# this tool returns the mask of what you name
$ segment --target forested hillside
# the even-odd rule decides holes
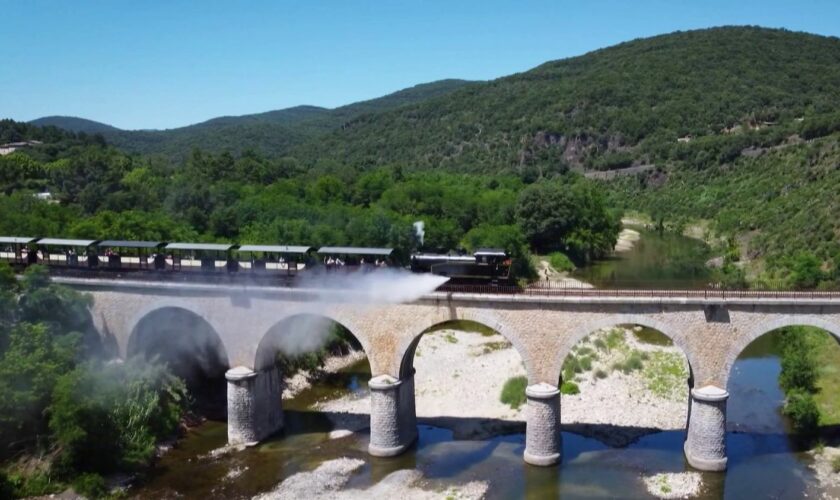
[[[112,144],[130,153],[162,155],[177,160],[185,159],[195,148],[210,152],[222,152],[227,151],[235,153],[251,150],[270,155],[287,154],[291,147],[307,140],[341,128],[348,121],[366,113],[373,113],[405,106],[446,94],[470,83],[463,80],[449,79],[414,86],[379,98],[330,109],[313,106],[300,106],[251,115],[220,117],[193,125],[167,130],[121,130],[108,125],[80,118],[56,116],[41,118],[30,122],[35,125],[60,127],[72,132],[100,133]]]
[[[440,168],[474,172],[533,169],[538,173],[566,168],[613,168],[669,160],[682,151],[680,139],[734,135],[749,146],[754,131],[762,127],[794,131],[835,111],[840,103],[840,40],[798,33],[757,28],[720,28],[659,36],[628,42],[578,57],[547,63],[530,71],[468,87],[439,98],[382,113],[360,117],[334,133],[296,148],[292,154],[307,165],[330,160],[358,166],[398,163],[412,169]]]

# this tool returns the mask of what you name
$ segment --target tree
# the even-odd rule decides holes
[[[607,210],[603,196],[586,181],[542,181],[527,187],[520,194],[516,209],[516,219],[525,236],[535,250],[542,252],[561,250],[579,263],[602,257],[612,251],[616,242],[620,224],[618,218]]]

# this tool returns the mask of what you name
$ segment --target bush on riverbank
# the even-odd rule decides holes
[[[108,364],[88,310],[89,297],[50,282],[44,269],[39,266],[31,267],[19,283],[6,264],[0,264],[0,457],[5,474],[0,476],[0,498],[37,496],[59,492],[78,479],[80,488],[86,488],[91,496],[101,494],[95,476],[79,476],[84,473],[106,473],[136,469],[148,464],[153,457],[155,442],[176,430],[186,399],[183,383],[169,374],[163,365],[138,359],[123,363]]]
[[[813,437],[818,432],[820,416],[818,408],[812,394],[802,390],[796,389],[787,393],[786,401],[782,412],[791,419],[795,432],[802,437]]]
[[[284,376],[291,375],[299,371],[314,371],[320,369],[328,356],[348,354],[352,350],[359,350],[363,348],[358,340],[345,328],[338,324],[329,325],[330,331],[323,345],[317,349],[293,355],[278,351],[276,358],[277,365]]]
[[[523,376],[519,376],[508,379],[503,386],[500,398],[501,402],[508,405],[514,409],[518,409],[526,400],[525,390],[528,383],[527,377]]]
[[[580,393],[579,386],[574,382],[568,381],[562,383],[560,390],[561,394],[568,395],[575,395]]]
[[[549,255],[549,263],[553,269],[559,272],[569,272],[573,271],[577,268],[572,261],[564,253],[560,252],[554,252]]]
[[[813,344],[809,339],[811,329],[804,327],[787,327],[780,330],[778,338],[781,352],[781,371],[779,377],[779,383],[786,396],[783,413],[790,418],[795,432],[802,437],[809,438],[814,436],[818,433],[820,420],[820,412],[814,397],[817,390],[816,385],[818,371],[815,358]]]

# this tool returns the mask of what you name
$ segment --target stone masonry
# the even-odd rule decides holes
[[[559,424],[560,396],[542,397],[546,385],[556,389],[564,359],[576,343],[597,329],[623,324],[636,324],[653,328],[670,337],[686,356],[694,385],[685,453],[696,468],[718,470],[726,466],[723,442],[726,398],[716,392],[726,388],[733,362],[748,344],[766,332],[785,326],[808,325],[823,328],[840,339],[840,299],[830,298],[707,298],[688,296],[545,296],[433,293],[408,304],[368,304],[356,302],[352,294],[283,288],[224,285],[56,278],[56,280],[93,295],[92,318],[103,336],[125,357],[137,324],[149,313],[169,307],[203,318],[217,334],[231,367],[241,367],[240,373],[229,373],[231,442],[258,440],[282,425],[282,413],[258,417],[253,402],[267,399],[253,391],[269,394],[274,401],[273,377],[263,373],[257,361],[268,343],[261,342],[273,326],[297,315],[318,315],[340,323],[356,336],[367,354],[374,378],[371,382],[372,402],[371,453],[392,454],[406,449],[416,438],[413,389],[413,354],[420,337],[429,327],[451,320],[470,320],[494,329],[507,338],[522,357],[530,383],[526,460],[534,464],[554,464],[560,457]],[[263,374],[268,383],[250,383],[246,371]]]

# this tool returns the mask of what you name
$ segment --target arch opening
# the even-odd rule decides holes
[[[365,405],[371,371],[364,344],[352,331],[341,323],[325,316],[307,313],[290,316],[273,325],[262,338],[258,347],[254,366],[256,370],[278,369],[284,381],[283,403],[287,416],[286,429],[298,429],[313,425],[324,429],[338,425],[353,431],[368,426],[369,403]],[[328,415],[343,413],[345,418],[331,422],[311,415],[319,412]],[[296,418],[297,412],[306,413],[306,417]]]
[[[816,324],[809,321],[799,322],[792,319],[781,326],[776,323],[757,328],[739,345],[734,347],[727,364],[727,389],[730,393],[729,427],[744,432],[769,432],[791,435],[795,441],[791,445],[796,448],[809,447],[819,435],[840,425],[840,406],[835,403],[840,387],[840,329],[821,321]],[[785,443],[778,443],[783,449]]]
[[[626,446],[642,436],[658,430],[684,433],[688,419],[689,391],[692,384],[692,365],[685,353],[666,332],[652,327],[633,323],[620,323],[612,326],[599,325],[596,329],[578,337],[562,360],[558,385],[561,391],[561,421],[566,428],[574,432],[595,437],[612,446]],[[616,432],[615,427],[622,428],[622,432]]]
[[[522,356],[515,337],[510,337],[481,321],[460,319],[435,323],[415,336],[405,351],[400,363],[400,378],[405,380],[413,376],[416,413],[421,422],[451,429],[456,438],[477,439],[524,430],[525,391],[529,378],[527,360]]]
[[[226,414],[226,384],[225,373],[229,366],[228,355],[219,335],[207,321],[189,310],[177,307],[164,307],[148,313],[137,323],[130,337],[127,350],[128,357],[141,356],[148,360],[156,360],[165,364],[174,375],[184,380],[194,405],[194,411],[213,419],[223,419]]]

